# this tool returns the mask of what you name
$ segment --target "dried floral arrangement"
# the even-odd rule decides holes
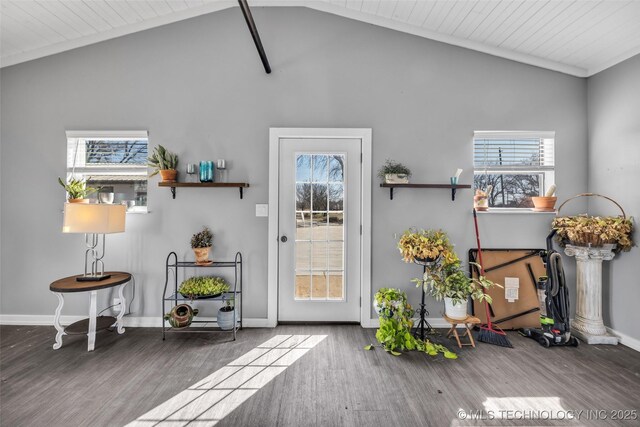
[[[606,244],[616,244],[615,252],[628,251],[635,245],[632,238],[633,228],[633,222],[632,218],[619,217],[606,217],[582,215],[571,216],[559,217],[554,219],[552,226],[557,232],[557,237],[560,245],[564,247],[568,243],[583,246],[587,246],[600,247]]]

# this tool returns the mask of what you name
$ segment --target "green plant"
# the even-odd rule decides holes
[[[195,277],[191,277],[183,281],[179,287],[178,291],[183,297],[192,299],[197,297],[217,295],[229,291],[230,287],[228,283],[223,279],[219,277],[201,276],[197,276]]]
[[[69,199],[82,199],[95,192],[99,190],[92,187],[87,187],[85,181],[81,179],[71,178],[67,184],[58,176],[58,181],[61,186],[66,190],[69,196]]]
[[[409,168],[402,164],[394,161],[390,159],[387,159],[384,165],[379,169],[378,173],[378,177],[383,180],[385,179],[385,175],[390,174],[406,175],[408,178],[412,174]]]
[[[212,246],[213,235],[210,229],[205,226],[203,230],[193,235],[191,239],[191,248],[204,248]]]
[[[439,301],[446,297],[452,299],[455,304],[466,302],[470,296],[474,300],[481,301],[485,300],[489,303],[492,303],[491,296],[482,291],[495,286],[502,287],[483,276],[476,278],[467,276],[461,265],[459,260],[451,263],[442,263],[426,269],[422,279],[411,279],[418,286],[424,286],[426,291]],[[480,268],[478,264],[472,263],[475,267]]]
[[[158,146],[154,148],[153,154],[148,158],[148,166],[153,167],[153,172],[149,175],[150,177],[155,175],[161,170],[176,170],[178,163],[178,157],[176,154],[169,151],[165,149],[162,145],[158,145]]]
[[[405,262],[414,262],[417,260],[435,260],[440,257],[444,258],[445,262],[453,262],[453,257],[458,258],[453,251],[453,246],[450,242],[446,233],[440,230],[422,230],[416,231],[408,230],[403,233],[398,243],[398,248]]]
[[[234,298],[232,297],[228,299],[225,299],[225,304],[224,306],[220,308],[220,311],[226,312],[230,312],[234,310]]]
[[[401,355],[400,351],[406,351],[417,350],[428,354],[434,356],[442,352],[446,358],[456,359],[457,355],[441,345],[433,343],[428,340],[423,341],[414,337],[411,333],[411,329],[413,322],[411,318],[413,311],[407,301],[406,294],[398,289],[388,288],[382,288],[375,294],[374,298],[380,309],[380,326],[376,333],[376,338],[384,350],[396,356]],[[368,345],[364,349],[371,350],[374,346]]]
[[[579,245],[599,247],[608,244],[616,244],[615,252],[628,251],[635,245],[632,239],[633,227],[633,222],[632,218],[613,217],[602,217],[583,215],[575,215],[577,216],[558,217],[553,220],[552,228],[557,230],[557,240],[563,248],[568,243]]]

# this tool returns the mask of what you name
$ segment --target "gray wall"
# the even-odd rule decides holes
[[[633,216],[636,221],[640,218],[640,191],[637,186],[640,181],[640,54],[588,79],[589,172],[589,190],[611,197],[621,204],[628,216]],[[629,252],[620,254],[605,266],[603,278],[604,286],[603,312],[606,324],[618,331],[640,340],[640,331],[636,328],[640,321],[640,311],[637,306],[640,301],[640,250],[636,247]],[[593,214],[617,214],[621,212],[610,202],[591,202],[588,210]],[[635,242],[639,238],[636,222]]]
[[[61,234],[63,191],[55,180],[65,172],[65,129],[149,129],[151,145],[162,144],[179,153],[183,164],[204,159],[228,158],[231,180],[246,180],[252,184],[241,202],[236,190],[204,189],[179,189],[176,201],[154,183],[149,186],[149,215],[128,215],[127,233],[108,236],[106,267],[135,272],[137,285],[135,316],[160,315],[159,299],[164,279],[164,260],[170,250],[189,255],[189,236],[205,223],[215,231],[214,257],[223,259],[240,249],[246,257],[246,317],[266,318],[267,219],[254,217],[254,204],[268,201],[268,127],[372,127],[374,169],[390,157],[406,163],[414,172],[414,182],[445,182],[457,167],[465,169],[460,182],[471,182],[473,130],[555,130],[558,195],[561,199],[586,190],[587,170],[586,80],[302,8],[257,8],[254,12],[274,73],[265,75],[239,10],[235,8],[2,69],[2,306],[2,314],[52,314],[56,301],[47,288],[53,279],[78,273],[82,266],[82,236]],[[394,285],[408,290],[413,303],[418,303],[419,293],[408,280],[419,275],[419,267],[402,263],[393,236],[411,226],[446,229],[463,257],[475,244],[471,211],[471,190],[461,190],[453,203],[447,190],[401,190],[391,202],[388,192],[379,188],[376,180],[373,190],[373,254],[372,289]],[[542,247],[551,219],[550,215],[486,215],[480,216],[482,241],[485,247]],[[86,297],[72,297],[65,314],[83,314]],[[432,317],[440,316],[442,302],[429,301]],[[568,263],[569,283],[574,281],[573,263]]]

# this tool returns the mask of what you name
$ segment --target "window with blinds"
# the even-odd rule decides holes
[[[473,145],[474,165],[474,189],[490,190],[489,195],[489,206],[496,208],[533,208],[530,197],[543,195],[548,188],[554,183],[554,150],[555,132],[494,132],[476,131],[474,135]]]
[[[76,178],[85,179],[90,187],[98,188],[99,192],[88,196],[93,199],[98,199],[100,193],[113,193],[115,203],[125,203],[129,212],[147,212],[147,175],[148,135],[147,131],[127,131],[123,132],[101,131],[67,131],[67,179]]]

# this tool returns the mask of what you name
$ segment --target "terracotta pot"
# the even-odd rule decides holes
[[[193,248],[194,254],[195,254],[196,264],[207,264],[211,262],[208,258],[209,258],[209,254],[211,249],[211,247],[207,247],[203,248]]]
[[[192,323],[193,317],[198,314],[198,309],[192,309],[191,305],[185,304],[179,304],[171,309],[169,313],[165,314],[164,319],[168,321],[171,326],[175,328],[183,328],[188,326]]]
[[[160,170],[159,172],[161,176],[163,182],[176,182],[177,174],[177,170],[171,169],[167,170]]]
[[[534,205],[534,210],[539,211],[555,211],[555,204],[557,200],[557,197],[530,197]]]
[[[89,203],[89,199],[85,198],[77,198],[75,199],[68,199],[68,202],[71,203],[85,203],[85,204]]]

